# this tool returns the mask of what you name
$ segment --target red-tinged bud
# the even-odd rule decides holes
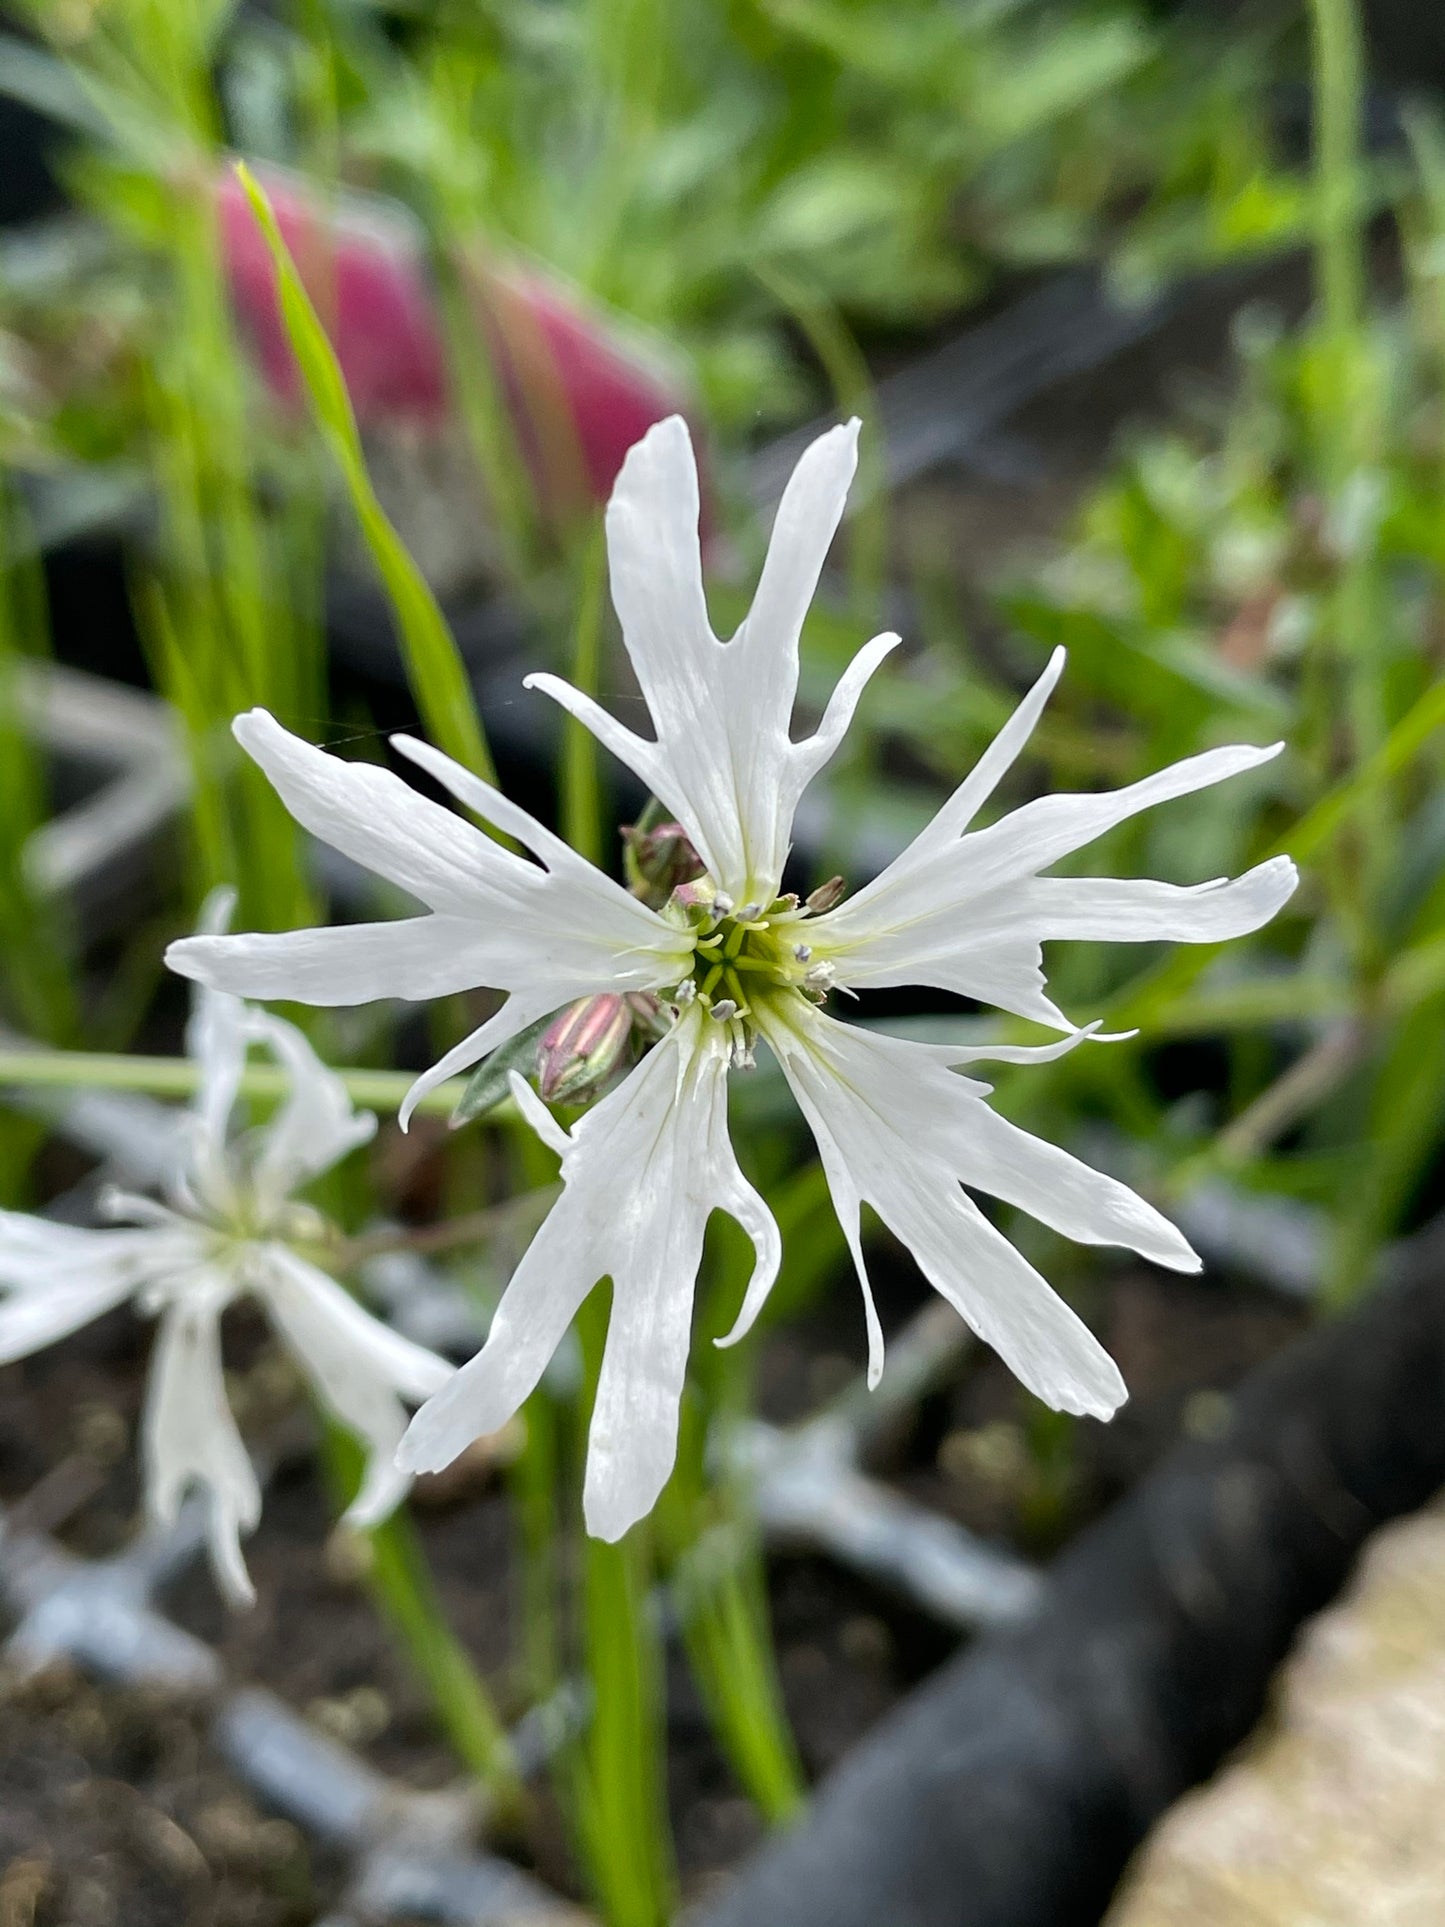
[[[702,876],[703,866],[684,828],[674,820],[648,822],[646,813],[640,822],[622,829],[625,872],[632,892],[657,907],[667,902],[675,890]]]
[[[577,1103],[596,1094],[614,1073],[628,1050],[635,1014],[624,997],[612,992],[582,998],[564,1009],[542,1035],[537,1047],[538,1089],[544,1100]]]

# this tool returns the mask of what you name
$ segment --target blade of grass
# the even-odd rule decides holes
[[[462,1762],[490,1792],[503,1810],[514,1810],[521,1797],[521,1785],[508,1735],[482,1679],[449,1626],[414,1525],[406,1512],[399,1509],[389,1519],[359,1535],[369,1549],[364,1579],[429,1694],[436,1717]],[[328,1422],[324,1432],[328,1474],[342,1505],[349,1503],[359,1486],[363,1456],[354,1438]]]
[[[28,727],[22,683],[24,667],[47,654],[48,623],[43,580],[32,544],[15,538],[16,507],[0,488],[0,983],[6,987],[15,1015],[36,1036],[57,1044],[71,1041],[78,1032],[78,1006],[62,909],[32,885],[27,860],[29,841],[45,820],[47,783],[41,755]]]
[[[574,849],[600,867],[604,864],[604,836],[598,746],[593,733],[569,713],[565,713],[561,778],[561,814],[563,834]],[[578,573],[580,587],[572,663],[572,682],[581,692],[596,697],[600,681],[606,574],[606,549],[600,522],[580,546]]]
[[[426,733],[436,745],[489,782],[495,782],[495,772],[464,661],[429,584],[386,515],[372,485],[356,421],[337,357],[306,291],[263,188],[242,162],[235,170],[269,248],[275,268],[281,315],[318,427],[337,464],[396,619],[409,680]]]
[[[608,1927],[666,1927],[673,1917],[676,1885],[665,1793],[666,1728],[662,1634],[649,1602],[654,1570],[652,1541],[645,1523],[614,1545],[585,1536],[581,1556],[582,1654],[591,1698],[592,1718],[572,1753],[571,1791],[576,1825],[588,1876]],[[579,1455],[586,1451],[586,1434],[602,1358],[611,1296],[595,1290],[578,1315],[586,1381],[579,1409]]]
[[[804,1800],[803,1776],[783,1706],[772,1642],[761,1548],[754,1531],[727,1534],[727,1556],[713,1573],[706,1570],[706,1548],[700,1548],[697,1561],[685,1561],[673,1579],[687,1656],[712,1724],[741,1785],[771,1825],[783,1825],[797,1816]]]

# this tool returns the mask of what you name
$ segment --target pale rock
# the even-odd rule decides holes
[[[1377,1534],[1344,1600],[1309,1624],[1281,1675],[1276,1710],[1241,1755],[1210,1784],[1179,1802],[1152,1834],[1134,1863],[1105,1927],[1405,1927],[1440,1927],[1445,1913],[1445,1504]]]

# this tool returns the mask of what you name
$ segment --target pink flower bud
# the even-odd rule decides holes
[[[675,890],[702,875],[704,867],[684,828],[675,821],[643,822],[623,828],[624,860],[628,882],[633,891],[655,905],[665,903]]]
[[[579,999],[561,1011],[539,1040],[537,1052],[539,1094],[547,1101],[579,1102],[597,1093],[617,1069],[629,1046],[635,1015],[623,995],[603,993]]]

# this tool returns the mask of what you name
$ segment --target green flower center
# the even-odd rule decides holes
[[[750,905],[720,913],[720,904],[704,911],[695,944],[693,968],[684,997],[696,997],[719,1021],[747,1020],[760,1004],[802,994],[820,998],[825,993],[832,974],[816,961],[806,937],[807,912],[793,897],[779,897],[764,908]]]

